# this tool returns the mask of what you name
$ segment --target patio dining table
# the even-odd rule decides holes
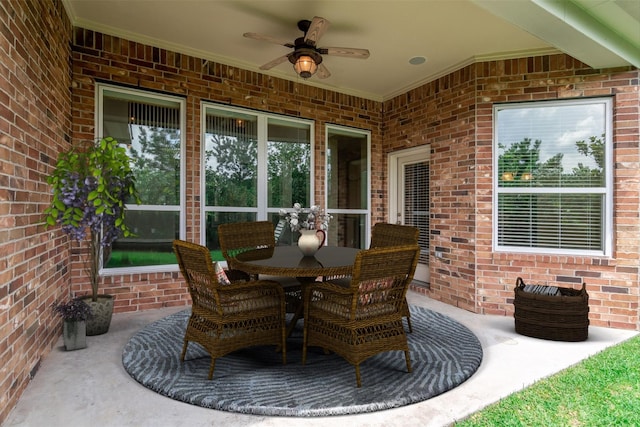
[[[355,248],[332,246],[322,246],[314,256],[304,256],[297,246],[277,246],[269,248],[259,249],[244,252],[237,255],[232,264],[234,268],[250,274],[275,276],[276,277],[296,277],[301,285],[315,281],[319,277],[338,277],[351,275],[356,256],[361,249]],[[294,315],[287,328],[288,337],[298,321],[302,316],[303,312],[302,300],[296,308]]]
[[[233,268],[239,269],[250,274],[262,274],[278,276],[305,278],[314,278],[320,276],[338,276],[351,274],[356,255],[361,250],[356,248],[329,246],[323,246],[311,257],[304,256],[297,246],[276,246],[271,248],[259,249],[244,252],[237,255],[233,263]]]

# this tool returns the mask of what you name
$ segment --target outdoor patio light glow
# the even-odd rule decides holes
[[[312,57],[306,55],[302,55],[295,61],[294,68],[297,74],[306,79],[312,76],[317,70],[317,65]]]
[[[322,61],[322,56],[314,50],[310,48],[300,48],[293,54],[288,57],[289,61],[293,64],[293,68],[299,76],[305,79],[309,78],[315,74],[318,68],[318,66]]]

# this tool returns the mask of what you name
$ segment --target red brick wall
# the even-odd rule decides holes
[[[565,54],[477,64],[477,98],[478,136],[477,186],[478,190],[477,209],[478,215],[489,220],[491,216],[491,109],[493,103],[596,96],[613,96],[614,230],[613,254],[612,258],[546,255],[523,255],[492,252],[490,222],[476,234],[477,274],[477,310],[482,313],[511,315],[513,311],[512,299],[515,280],[519,275],[527,282],[557,283],[561,285],[579,287],[582,282],[586,282],[590,300],[590,320],[592,325],[633,329],[639,327],[638,306],[640,290],[638,268],[640,262],[638,240],[640,225],[638,217],[640,170],[639,146],[640,128],[640,96],[638,82],[640,74],[637,70],[594,70]]]
[[[639,244],[640,226],[638,216],[640,171],[639,144],[640,102],[638,69],[594,70],[566,55],[553,55],[474,64],[384,103],[384,153],[429,143],[431,154],[431,242],[430,289],[424,292],[433,298],[479,313],[505,315],[513,315],[513,289],[518,275],[527,282],[556,284],[577,287],[584,281],[590,296],[590,319],[592,325],[634,329],[639,328]],[[614,252],[612,258],[496,253],[492,251],[492,113],[493,103],[579,97],[613,95],[614,105]],[[435,249],[443,252],[443,258],[433,257]]]
[[[372,160],[374,170],[383,170],[380,124],[382,120],[381,103],[353,96],[342,94],[223,65],[83,29],[75,28],[73,38],[73,129],[72,136],[74,140],[94,138],[95,81],[109,82],[137,88],[154,90],[187,97],[186,197],[187,239],[197,241],[200,235],[200,104],[202,100],[218,102],[274,113],[291,115],[315,121],[315,176],[324,177],[325,149],[325,124],[329,123],[370,130],[374,154]],[[178,272],[111,276],[104,279],[100,291],[116,295],[115,308],[117,312],[143,310],[170,305],[185,305],[188,301],[188,292]],[[89,291],[87,280],[79,269],[74,268],[74,293],[85,293]],[[322,177],[316,184],[316,200],[324,200],[324,182]],[[381,199],[373,198],[373,212],[380,212]],[[373,188],[383,188],[381,178],[373,179]],[[374,215],[373,222],[382,221],[381,215]]]
[[[12,0],[0,2],[0,117],[0,425],[7,416],[45,356],[60,336],[61,320],[54,316],[50,307],[52,303],[69,297],[69,248],[65,237],[42,226],[42,212],[51,198],[46,178],[60,151],[69,145],[71,97],[70,52],[71,26],[61,1]]]
[[[476,312],[474,300],[475,264],[474,246],[476,226],[475,201],[475,160],[476,152],[475,131],[476,127],[475,106],[475,66],[471,65],[408,92],[384,103],[385,116],[384,121],[385,155],[396,150],[430,144],[430,254],[437,250],[443,253],[443,258],[436,259],[431,255],[429,295],[446,303]]]
[[[386,155],[395,150],[429,144],[431,152],[431,254],[437,249],[444,256],[431,259],[429,296],[477,313],[512,315],[513,288],[517,275],[531,281],[577,285],[583,280],[587,282],[592,302],[591,324],[630,328],[636,328],[638,323],[638,301],[637,248],[623,238],[637,231],[637,197],[621,192],[637,179],[638,97],[637,70],[594,70],[564,54],[473,64],[381,104],[375,102],[262,75],[76,28],[74,35],[74,140],[93,136],[94,85],[96,79],[187,96],[188,162],[187,216],[196,219],[188,225],[190,239],[199,235],[199,102],[204,99],[316,120],[316,167],[321,171],[324,160],[324,124],[328,122],[372,130],[372,201],[373,223],[386,219]],[[616,251],[614,259],[499,254],[491,252],[492,107],[495,102],[589,96],[614,94],[617,124],[614,138],[616,158],[616,203],[625,209],[616,209]],[[184,304],[188,299],[184,287],[171,288],[180,278],[173,273],[147,275],[118,276],[107,279],[103,290],[117,295],[117,311],[139,310],[170,304]],[[86,291],[86,284],[77,276],[75,291]],[[324,182],[317,182],[317,199],[321,200]]]

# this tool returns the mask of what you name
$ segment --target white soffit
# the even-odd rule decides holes
[[[594,68],[605,68],[629,65],[640,67],[640,0],[520,0],[514,1],[472,0],[479,6],[508,21]]]

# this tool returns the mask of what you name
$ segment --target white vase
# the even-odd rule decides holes
[[[306,230],[302,229],[304,230],[300,230],[300,237],[298,241],[298,246],[305,257],[306,256],[314,256],[317,251],[321,248],[324,243],[326,236],[325,232],[322,230]]]

